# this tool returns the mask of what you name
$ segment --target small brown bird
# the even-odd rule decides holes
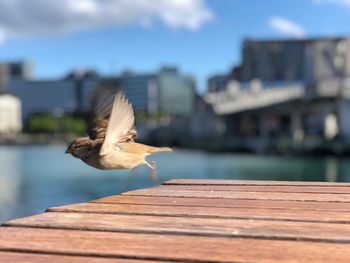
[[[101,105],[98,105],[97,115],[94,121],[94,128],[89,132],[89,137],[79,138],[70,143],[66,151],[75,157],[80,159],[89,165],[98,169],[108,170],[111,169],[131,169],[142,164],[148,165],[154,172],[155,168],[155,163],[151,164],[146,161],[145,157],[154,153],[173,151],[167,147],[158,148],[134,142],[137,133],[134,127],[135,115],[132,106],[120,91],[116,96],[106,96]],[[110,100],[114,98],[114,103]]]

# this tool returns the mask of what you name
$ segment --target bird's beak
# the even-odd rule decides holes
[[[70,148],[69,148],[64,152],[67,154],[71,153]]]

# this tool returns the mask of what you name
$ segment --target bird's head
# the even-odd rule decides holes
[[[69,153],[73,155],[75,157],[81,159],[87,156],[89,152],[91,149],[91,144],[89,139],[85,138],[78,138],[71,142],[67,148],[68,149],[64,152],[67,153]]]

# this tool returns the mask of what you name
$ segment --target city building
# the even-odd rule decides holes
[[[207,91],[210,92],[217,92],[221,91],[226,90],[229,78],[228,74],[220,74],[212,76],[208,80],[207,87]]]
[[[158,95],[159,111],[175,115],[186,116],[190,115],[193,111],[194,107],[195,95],[195,81],[193,77],[180,74],[176,68],[162,68],[158,74]]]
[[[233,81],[228,81],[225,88],[214,91],[208,87],[208,92],[205,97],[206,101],[212,105],[215,112],[226,120],[227,139],[233,144],[240,145],[245,141],[247,145],[257,151],[264,150],[272,140],[275,147],[280,138],[285,146],[287,137],[294,143],[305,143],[310,147],[318,147],[331,141],[342,140],[341,147],[337,146],[337,151],[350,145],[350,127],[348,119],[350,115],[350,38],[337,38],[298,39],[282,40],[245,40],[243,44],[239,78]]]
[[[130,71],[124,71],[121,75],[117,77],[117,86],[122,90],[133,105],[135,111],[156,112],[158,111],[158,102],[157,104],[158,96],[158,86],[157,75],[156,73],[144,74],[140,74]]]
[[[0,63],[0,91],[5,92],[9,81],[12,80],[29,80],[33,78],[33,66],[32,62],[28,61],[19,61],[15,62],[4,62]]]
[[[263,41],[248,40],[244,41],[242,53],[243,57],[242,64],[242,81],[245,82],[254,79],[258,79],[262,81],[303,81],[306,85],[311,85],[321,80],[340,77],[346,77],[350,75],[350,39],[346,38],[318,38],[314,39],[269,40]]]
[[[97,76],[88,72],[79,73],[77,72],[73,72],[63,79],[53,80],[39,80],[11,79],[7,85],[7,90],[19,98],[22,103],[22,116],[24,123],[34,114],[47,113],[59,116],[59,115],[75,113],[89,112],[91,107],[91,94],[98,84],[99,80]]]
[[[207,92],[217,92],[226,90],[227,88],[230,84],[230,82],[233,82],[240,81],[241,77],[241,68],[240,66],[236,66],[232,68],[230,72],[222,74],[217,74],[210,77],[209,78],[207,84]]]
[[[193,113],[195,97],[195,81],[193,77],[182,74],[175,68],[169,67],[163,67],[157,73],[143,74],[128,71],[123,73],[119,76],[110,78],[102,78],[100,84],[111,90],[122,90],[133,105],[135,111],[141,111],[149,113],[161,112],[173,115],[183,116],[187,116]]]
[[[174,68],[163,68],[157,72],[149,74],[140,74],[129,71],[125,72],[118,76],[106,77],[100,77],[94,70],[76,70],[71,72],[62,79],[40,80],[35,80],[31,79],[29,71],[24,64],[16,63],[0,63],[0,84],[1,90],[5,90],[16,96],[21,100],[22,106],[22,121],[27,122],[34,114],[39,114],[46,113],[60,116],[64,114],[83,113],[87,113],[91,111],[94,91],[102,86],[106,87],[115,93],[118,90],[122,90],[133,105],[135,111],[141,111],[149,113],[161,112],[169,114],[182,116],[191,114],[194,106],[195,87],[195,83],[192,77],[180,73]],[[9,68],[13,67],[12,73],[9,75]]]
[[[16,97],[9,94],[0,94],[0,134],[12,135],[21,131],[22,127],[21,112],[21,104],[20,100]]]
[[[9,76],[12,80],[16,79],[23,80],[28,80],[33,79],[34,75],[34,67],[33,62],[26,60],[23,61],[11,62],[4,63],[3,65],[6,65],[8,69],[8,72]]]

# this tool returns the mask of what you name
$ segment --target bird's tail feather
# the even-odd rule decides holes
[[[149,149],[150,154],[151,153],[164,152],[172,152],[173,150],[171,148],[167,147],[153,147]]]

